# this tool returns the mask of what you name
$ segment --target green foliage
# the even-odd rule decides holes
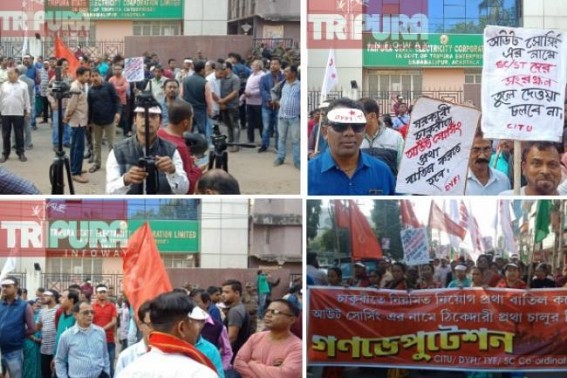
[[[375,226],[375,232],[380,242],[384,238],[390,238],[390,250],[383,250],[384,256],[389,256],[397,260],[403,259],[403,252],[400,235],[401,229],[400,211],[399,206],[399,201],[391,200],[374,200],[374,206],[371,212],[371,218]]]

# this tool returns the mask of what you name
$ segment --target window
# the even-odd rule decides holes
[[[135,21],[133,28],[133,34],[137,36],[170,36],[181,35],[181,23],[178,21]]]
[[[195,266],[195,260],[193,254],[161,254],[162,260],[166,269],[170,268],[177,269],[187,268],[191,268]]]
[[[406,71],[385,71],[373,70],[368,72],[368,91],[372,94],[376,93],[381,98],[389,98],[392,91],[393,92],[405,92],[409,91],[414,92],[421,92],[422,88],[422,78],[421,71],[416,70]]]
[[[464,70],[465,76],[465,83],[468,84],[481,84],[482,73],[481,69],[466,69]]]

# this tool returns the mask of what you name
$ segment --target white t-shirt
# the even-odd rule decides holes
[[[180,354],[166,354],[154,347],[149,352],[139,357],[116,375],[117,378],[175,378],[179,377],[190,378],[218,378],[217,373],[208,367]]]

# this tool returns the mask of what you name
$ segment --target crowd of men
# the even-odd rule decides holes
[[[5,162],[13,149],[21,162],[28,161],[24,151],[33,148],[32,131],[51,122],[53,149],[58,153],[69,147],[70,171],[74,183],[85,184],[89,182],[88,174],[95,174],[104,167],[107,175],[106,194],[143,194],[145,189],[143,184],[150,171],[138,163],[145,153],[145,133],[148,128],[151,155],[154,159],[158,177],[158,194],[192,194],[201,186],[196,184],[207,166],[196,166],[197,156],[193,156],[183,137],[185,131],[202,135],[202,141],[211,151],[215,148],[213,135],[220,136],[219,123],[227,128],[229,153],[237,153],[243,141],[257,145],[258,153],[267,152],[273,137],[276,155],[274,167],[286,162],[287,140],[291,138],[292,160],[295,167],[300,169],[300,86],[298,65],[285,63],[277,56],[252,61],[249,68],[237,53],[230,53],[226,59],[211,60],[186,58],[180,68],[174,58],[163,64],[157,54],[145,54],[144,81],[129,82],[124,74],[125,60],[118,54],[112,59],[90,58],[77,50],[80,65],[75,72],[69,72],[69,62],[64,58],[35,59],[30,55],[25,55],[20,66],[12,58],[0,58],[0,112],[2,116],[3,148],[0,163]],[[217,194],[239,194],[238,183],[231,175],[216,172],[207,180],[213,184],[202,189]],[[1,186],[3,192],[15,194],[38,194],[32,183],[22,183],[15,178]],[[56,68],[61,69],[61,80],[70,86],[70,95],[60,99],[60,86],[54,85]],[[148,123],[145,116],[145,106],[137,101],[144,92],[152,94]],[[111,151],[106,162],[102,161],[101,152],[103,144]],[[246,140],[240,137],[240,129],[246,129]],[[5,179],[11,179],[10,173],[3,169]],[[82,165],[85,158],[91,165],[87,168]],[[63,112],[59,116],[59,100]],[[59,134],[62,128],[61,144]]]
[[[370,98],[362,98],[357,101],[347,98],[339,98],[314,111],[309,124],[309,139],[308,194],[313,195],[381,195],[404,194],[396,192],[395,183],[404,148],[404,142],[409,126],[411,108],[399,95],[392,107],[392,113],[382,114],[376,101]],[[510,140],[486,140],[480,128],[476,132],[471,148],[465,195],[512,195],[514,184],[514,154],[521,154],[520,195],[567,195],[567,157],[564,146],[567,142],[567,133],[564,133],[563,143],[538,141],[521,143],[521,151],[514,151],[514,143]],[[567,131],[567,116],[564,124]],[[567,101],[564,108],[567,112]]]
[[[88,278],[83,285],[72,285],[61,293],[51,289],[37,289],[35,300],[27,301],[27,289],[24,294],[16,277],[8,276],[1,282],[2,298],[0,305],[0,347],[3,378],[7,372],[10,378],[44,378],[167,377],[271,377],[294,378],[302,376],[301,318],[296,299],[272,299],[258,305],[258,291],[251,282],[244,288],[239,280],[227,279],[220,287],[212,286],[206,289],[195,288],[189,284],[158,296],[141,304],[135,312],[123,295],[114,295],[114,289],[102,284],[94,286]]]

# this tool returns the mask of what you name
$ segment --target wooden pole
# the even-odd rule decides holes
[[[521,157],[522,153],[521,148],[521,142],[516,140],[514,142],[514,195],[520,195],[521,179]]]

